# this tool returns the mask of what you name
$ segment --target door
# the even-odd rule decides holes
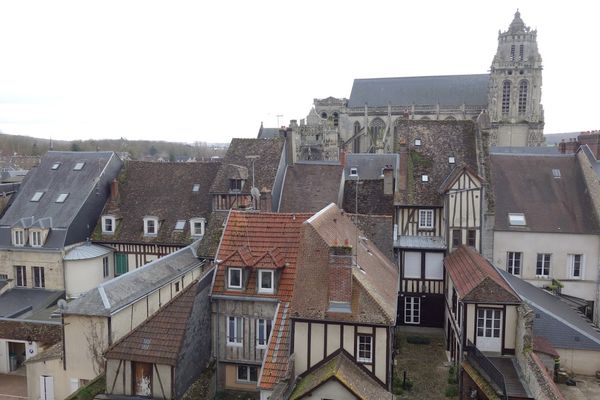
[[[139,396],[152,397],[152,364],[148,363],[139,362],[135,362],[133,365],[133,375],[134,379],[133,384],[133,389],[134,395]]]
[[[40,396],[41,400],[54,400],[53,377],[51,376],[40,376]]]
[[[115,277],[123,274],[127,272],[128,272],[128,258],[127,254],[123,253],[115,253]]]
[[[500,353],[502,349],[502,339],[501,335],[502,329],[502,309],[484,308],[478,308],[477,313],[477,331],[476,346],[480,351],[491,352],[496,352]]]
[[[405,305],[404,322],[407,324],[420,324],[420,319],[421,297],[411,297],[407,296],[405,299]]]

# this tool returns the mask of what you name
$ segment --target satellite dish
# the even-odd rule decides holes
[[[252,187],[251,190],[251,196],[258,202],[260,198],[260,192],[258,188],[256,187]]]
[[[58,306],[60,310],[66,310],[67,308],[67,304],[66,300],[62,299],[59,299],[57,303]]]

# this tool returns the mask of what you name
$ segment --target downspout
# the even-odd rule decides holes
[[[215,389],[217,392],[218,388],[219,365],[220,338],[220,301],[217,301],[217,306],[216,329],[216,341],[215,356],[216,360],[215,367]]]

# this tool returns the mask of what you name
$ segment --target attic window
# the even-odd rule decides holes
[[[112,234],[115,232],[116,224],[116,219],[114,216],[106,215],[107,216],[102,216],[102,233],[105,234]]]
[[[177,220],[175,227],[175,230],[183,230],[185,226],[186,221],[184,220]]]
[[[554,178],[561,178],[561,173],[560,169],[552,169],[552,173]]]
[[[144,236],[156,236],[159,228],[158,218],[156,217],[150,216],[144,218]]]
[[[199,237],[204,236],[206,219],[204,218],[195,218],[190,220],[191,232],[192,237]]]
[[[233,191],[242,191],[243,181],[242,179],[230,179],[230,190]]]
[[[422,145],[421,139],[418,138],[414,140],[414,145],[417,146],[421,146],[421,143]]]
[[[41,199],[44,194],[44,192],[37,192],[32,196],[31,201],[33,202],[37,202]]]
[[[80,162],[76,163],[73,169],[73,170],[78,171],[82,170],[85,164],[85,162]]]
[[[525,217],[523,213],[510,213],[508,214],[509,220],[509,224],[512,226],[524,226],[526,225],[526,221]]]
[[[194,184],[193,187],[192,191],[195,192],[199,192],[200,186],[200,184]]]
[[[350,170],[350,176],[358,176],[358,171],[357,167],[351,167]]]
[[[53,164],[51,168],[52,170],[56,170],[60,167],[61,163],[59,162],[57,162]]]
[[[58,203],[64,203],[67,198],[69,195],[69,193],[60,193],[55,202]]]
[[[455,164],[455,157],[453,156],[449,156],[448,160],[449,164]]]
[[[421,176],[421,181],[424,182],[429,182],[429,176],[425,174],[424,174],[422,175]]]

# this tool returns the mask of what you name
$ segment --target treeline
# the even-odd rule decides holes
[[[44,139],[25,136],[0,134],[0,153],[6,157],[14,154],[28,156],[39,156],[44,154],[51,148],[56,151],[111,151],[128,153],[130,158],[135,160],[150,159],[162,159],[166,161],[180,161],[187,158],[194,158],[199,161],[209,159],[214,156],[224,156],[226,149],[225,145],[215,145],[202,142],[191,144],[161,141],[117,139],[81,140],[69,141]]]

